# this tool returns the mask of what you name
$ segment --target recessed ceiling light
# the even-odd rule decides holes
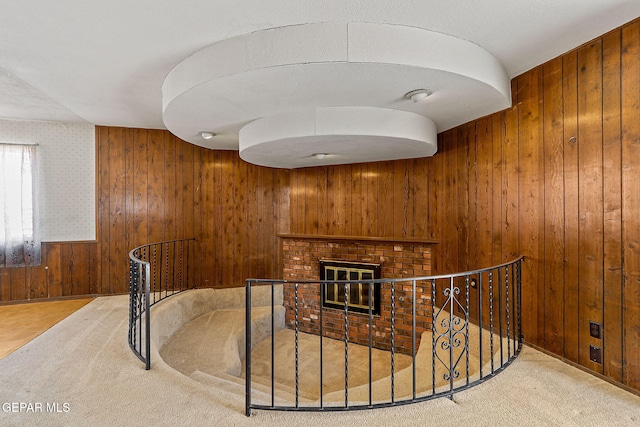
[[[212,139],[215,135],[216,137],[216,133],[208,131],[201,131],[200,134],[201,137],[206,140]]]
[[[411,100],[416,103],[421,101],[430,95],[431,93],[429,90],[425,89],[417,89],[409,92],[404,95],[405,98]]]
[[[328,154],[326,153],[316,153],[312,155],[312,156],[319,160],[325,159]]]

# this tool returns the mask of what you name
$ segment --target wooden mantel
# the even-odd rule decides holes
[[[288,234],[278,233],[276,237],[303,240],[314,240],[337,241],[348,241],[383,242],[391,242],[407,244],[436,244],[440,242],[430,239],[411,237],[397,237],[357,236],[325,235]]]

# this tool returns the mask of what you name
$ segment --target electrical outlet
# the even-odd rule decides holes
[[[601,331],[602,331],[601,325],[599,323],[591,321],[590,324],[590,336],[596,338],[601,339],[602,337]]]
[[[602,364],[602,350],[598,347],[596,347],[592,345],[590,345],[590,360],[595,363]]]

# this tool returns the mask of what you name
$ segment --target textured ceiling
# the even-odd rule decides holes
[[[476,44],[495,57],[501,63],[509,77],[513,77],[639,16],[640,0],[457,0],[281,0],[209,0],[112,0],[107,2],[68,0],[23,0],[3,3],[0,19],[0,118],[78,122],[85,121],[91,124],[165,129],[163,118],[162,85],[171,70],[195,52],[220,41],[265,29],[310,23],[349,22],[392,24],[425,29],[453,36]],[[240,108],[251,103],[251,98],[238,97],[231,101]],[[439,124],[439,130],[456,123],[455,117],[448,117],[448,124]]]

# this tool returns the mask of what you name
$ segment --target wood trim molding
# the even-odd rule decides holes
[[[296,234],[292,234],[278,233],[276,237],[303,240],[317,240],[340,241],[361,241],[384,242],[406,243],[429,244],[435,244],[439,243],[438,241],[429,239],[409,237],[391,237],[363,236],[352,236],[330,235],[318,235]]]

